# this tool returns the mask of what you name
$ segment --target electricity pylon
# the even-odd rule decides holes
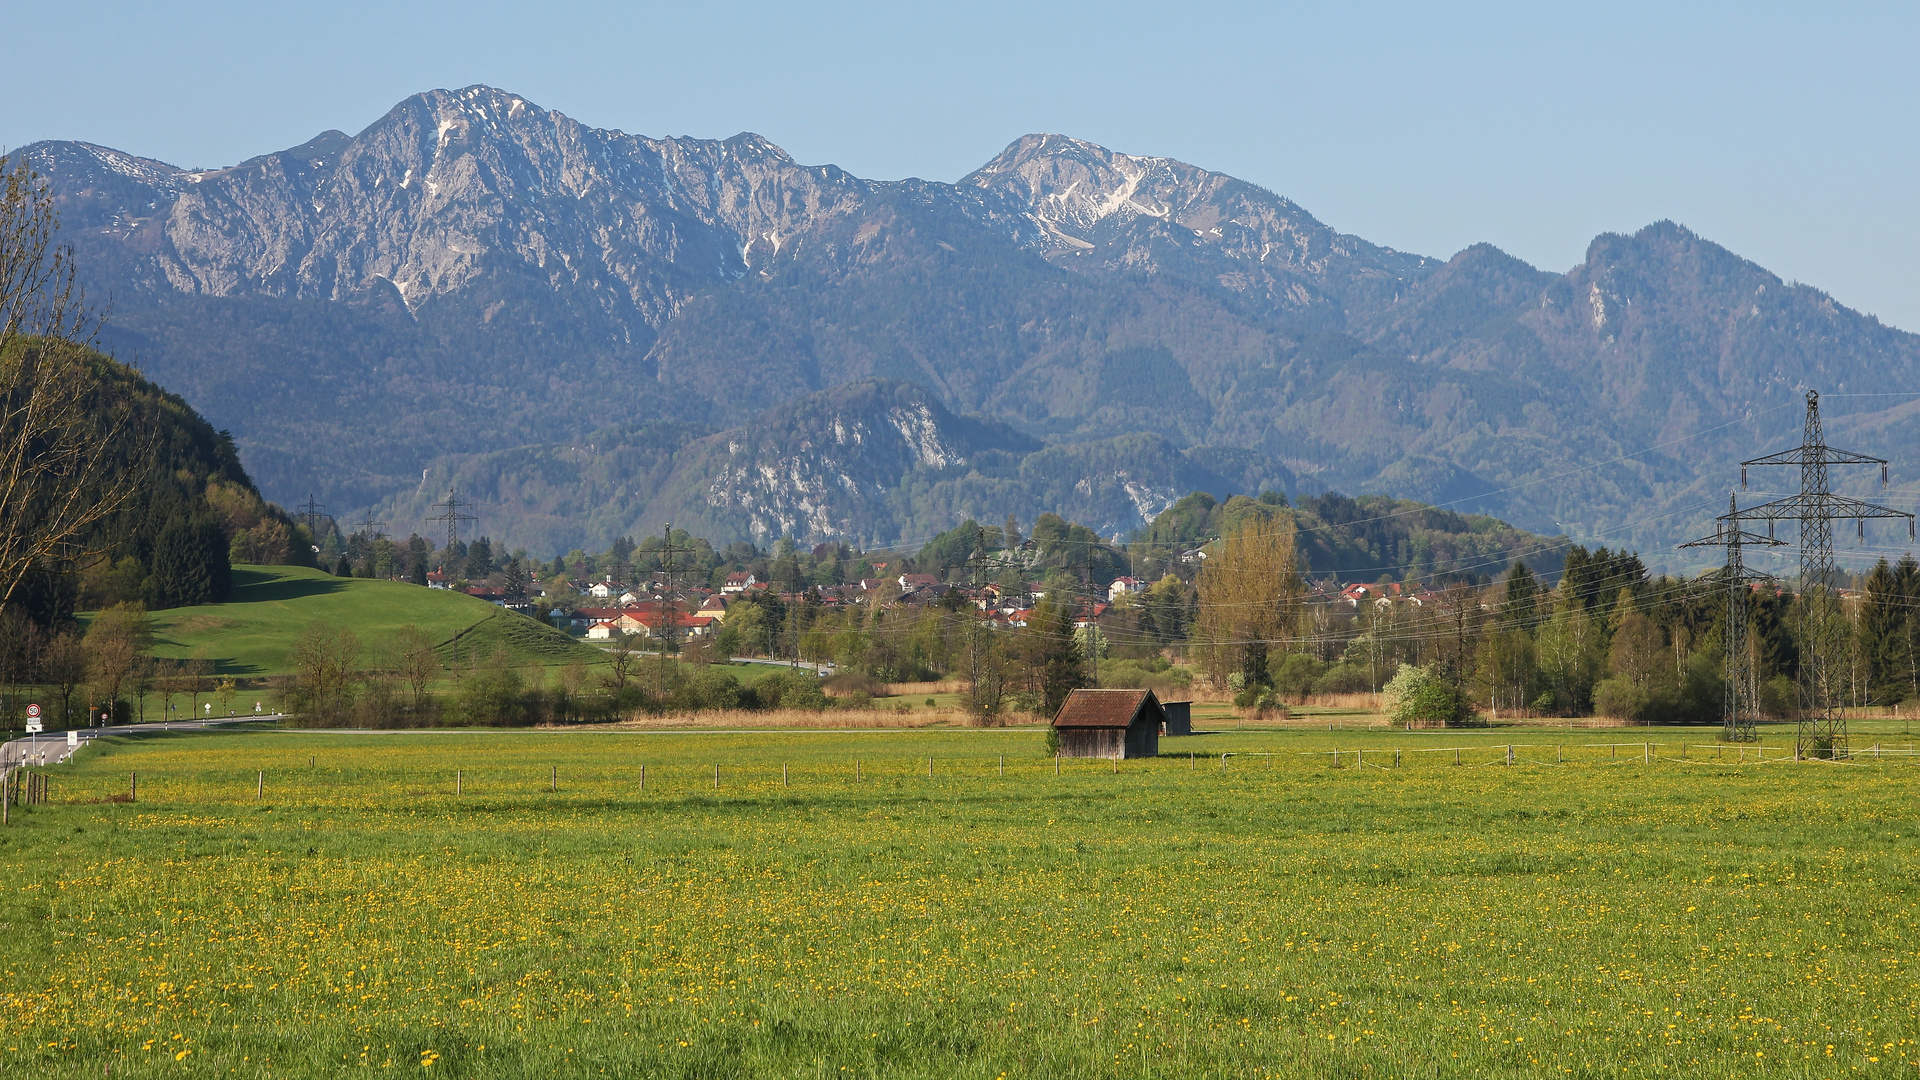
[[[314,495],[310,493],[308,502],[295,508],[306,518],[309,528],[309,533],[315,543],[319,542],[317,524],[319,519],[325,515],[326,507],[318,502]]]
[[[457,545],[460,523],[478,520],[475,516],[461,512],[461,507],[471,507],[473,504],[460,501],[457,497],[457,489],[450,484],[449,493],[445,502],[432,504],[433,508],[444,512],[427,520],[431,522],[445,522],[447,529],[446,549],[450,551]]]
[[[1906,518],[1910,540],[1915,536],[1914,515],[1830,493],[1829,465],[1880,464],[1883,491],[1887,482],[1887,460],[1828,447],[1824,442],[1817,392],[1809,389],[1802,445],[1742,463],[1742,488],[1746,486],[1747,469],[1752,466],[1799,465],[1802,474],[1799,494],[1735,511],[1734,521],[1767,521],[1769,538],[1776,520],[1795,520],[1799,523],[1800,569],[1799,593],[1795,603],[1800,655],[1796,757],[1841,758],[1847,757],[1847,729],[1844,715],[1836,711],[1836,689],[1841,667],[1839,654],[1844,628],[1837,595],[1839,578],[1832,551],[1833,522],[1837,519],[1854,519],[1863,539],[1866,518]]]
[[[1726,591],[1724,647],[1727,690],[1723,711],[1722,741],[1754,741],[1758,717],[1757,680],[1749,647],[1747,600],[1751,583],[1775,580],[1772,575],[1745,567],[1742,552],[1745,545],[1784,546],[1784,541],[1741,530],[1736,497],[1729,495],[1729,514],[1717,520],[1715,535],[1679,545],[1683,548],[1724,547],[1727,557],[1720,577]]]

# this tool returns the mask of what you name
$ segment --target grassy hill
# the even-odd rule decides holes
[[[151,615],[156,634],[154,654],[166,658],[184,658],[203,647],[224,675],[259,676],[286,673],[288,654],[297,636],[313,621],[333,623],[350,628],[367,648],[377,647],[398,628],[409,623],[425,628],[440,644],[443,659],[451,659],[457,634],[461,657],[504,649],[515,664],[557,664],[577,659],[593,662],[601,658],[601,652],[543,624],[463,594],[388,581],[333,577],[319,570],[279,566],[235,566],[231,599],[226,603],[158,611]]]

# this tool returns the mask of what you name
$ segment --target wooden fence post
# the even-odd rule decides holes
[[[717,763],[713,765],[713,787],[716,791],[718,788],[718,780],[719,772]]]
[[[1455,765],[1457,766],[1461,764],[1460,757],[1460,750],[1456,747],[1454,751],[1455,757]]]
[[[1004,776],[1004,755],[999,756],[998,774],[1002,779]]]
[[[646,779],[646,767],[643,763],[640,767],[639,788],[643,793],[645,789]]]
[[[1054,759],[1056,777],[1060,776],[1060,753],[1056,750],[1055,761]]]
[[[550,787],[550,791],[557,792],[557,765],[551,767]]]
[[[456,795],[459,796],[463,794],[463,771],[457,768],[456,773]]]
[[[1510,766],[1514,763],[1514,748],[1512,744],[1507,744],[1506,751],[1506,764]]]
[[[930,780],[934,778],[934,759],[929,756],[928,773],[928,777]]]
[[[789,781],[788,764],[783,762],[782,770],[783,782],[783,787],[787,787],[790,786]]]
[[[260,770],[257,775],[256,801],[262,800],[264,793],[264,770]]]
[[[130,772],[130,781],[129,802],[137,802],[137,770]]]

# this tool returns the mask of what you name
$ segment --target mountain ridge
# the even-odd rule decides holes
[[[1230,447],[1283,467],[1300,490],[1336,489],[1463,504],[1537,530],[1565,521],[1587,540],[1657,546],[1688,532],[1736,463],[1798,431],[1779,415],[1810,384],[1832,393],[1833,429],[1874,432],[1881,456],[1913,456],[1920,439],[1859,394],[1914,385],[1920,340],[1793,284],[1669,221],[1594,239],[1582,264],[1556,275],[1479,244],[1443,261],[1372,244],[1327,226],[1281,194],[1169,158],[1129,155],[1056,134],[1025,135],[959,182],[862,180],[830,165],[802,166],[764,137],[655,138],[587,127],[505,91],[472,87],[411,96],[355,136],[335,132],[223,169],[191,172],[85,143],[39,143],[22,151],[52,179],[93,288],[115,296],[110,342],[234,431],[260,483],[281,499],[315,491],[351,507],[402,499],[437,464],[666,422],[717,432],[834,387],[875,379],[915,383],[956,416],[986,414],[1050,445],[1094,444],[1145,431],[1177,450]]]

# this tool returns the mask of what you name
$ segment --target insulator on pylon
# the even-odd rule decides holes
[[[1916,539],[1915,530],[1915,520],[1913,517],[1909,517],[1909,535],[1910,543]]]
[[[1774,539],[1774,522],[1772,519],[1768,519],[1768,539]]]
[[[1862,540],[1864,539],[1864,518],[1860,519],[1857,519],[1857,537]]]
[[[1882,465],[1882,485],[1884,491],[1887,488],[1888,484],[1888,464],[1883,462]]]
[[[1746,490],[1748,486],[1748,481],[1747,468],[1743,465],[1741,469],[1741,489]]]

